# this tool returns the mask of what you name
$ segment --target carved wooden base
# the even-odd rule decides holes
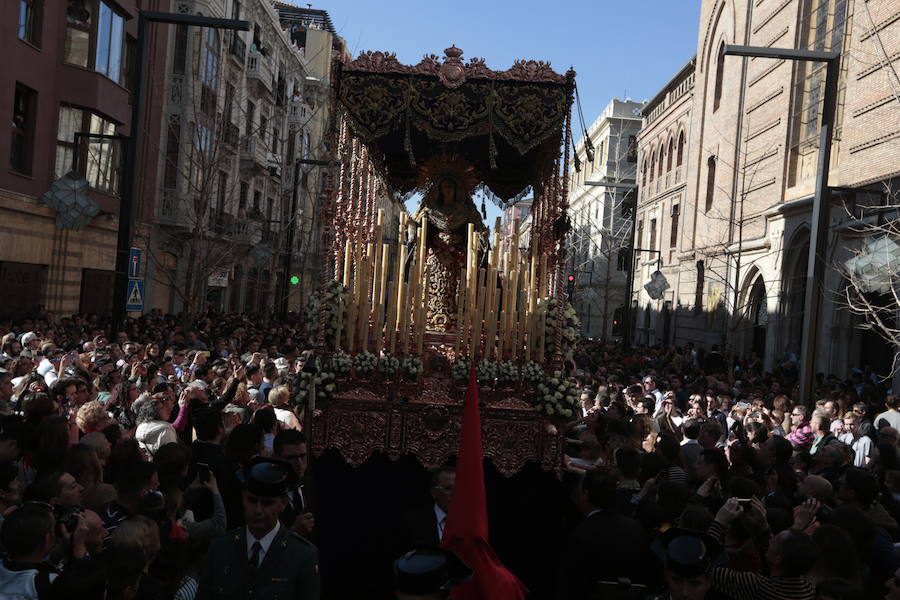
[[[426,378],[420,382],[407,383],[351,381],[341,383],[338,395],[311,423],[309,439],[312,452],[318,456],[331,447],[337,449],[351,466],[363,465],[375,452],[381,452],[394,459],[405,453],[412,453],[426,469],[435,469],[446,463],[458,450],[465,390],[461,382],[446,379]],[[562,464],[563,436],[523,398],[524,389],[481,390],[481,416],[484,453],[502,474],[509,477],[521,470],[527,461],[534,461],[546,470],[559,470]]]

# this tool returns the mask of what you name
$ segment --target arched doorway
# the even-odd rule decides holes
[[[791,352],[799,356],[802,348],[803,319],[807,284],[806,277],[809,249],[809,230],[804,227],[796,232],[791,243],[786,247],[783,262],[783,271],[784,275],[783,284],[784,295],[783,310],[784,327],[780,329],[785,338],[780,341],[780,350],[787,352]]]
[[[766,338],[768,323],[768,309],[765,284],[761,275],[755,279],[751,287],[748,302],[748,323],[751,331],[750,340],[750,351],[762,359],[765,360],[766,344]]]

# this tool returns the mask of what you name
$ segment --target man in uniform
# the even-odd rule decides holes
[[[232,531],[212,542],[201,575],[197,600],[220,598],[274,600],[278,599],[319,600],[318,551],[314,545],[282,525],[278,517],[288,504],[288,494],[296,485],[296,476],[291,466],[279,460],[257,456],[238,474],[243,484],[242,498],[246,526]]]
[[[472,578],[474,572],[452,552],[445,549],[422,546],[410,551],[394,562],[394,572],[395,586],[398,600],[449,600],[451,588],[466,582]]]

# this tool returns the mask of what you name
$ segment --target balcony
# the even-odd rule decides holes
[[[177,189],[161,188],[158,197],[158,201],[156,207],[157,219],[160,225],[189,229],[191,227],[189,209],[186,199]]]
[[[258,170],[259,174],[268,173],[268,162],[267,153],[263,145],[257,137],[251,136],[244,139],[241,144],[240,160],[243,168]]]
[[[247,62],[247,79],[251,81],[255,81],[260,94],[271,94],[273,89],[273,70],[270,61],[264,56],[251,48]]]
[[[293,130],[301,128],[307,121],[309,117],[309,108],[307,104],[301,100],[293,101],[289,102],[288,114],[289,129]]]
[[[229,148],[237,148],[240,140],[240,135],[239,128],[231,122],[223,124],[223,141],[225,146]]]
[[[244,67],[247,50],[247,46],[236,30],[233,35],[228,54],[231,59],[242,68]]]
[[[275,154],[271,153],[267,153],[266,165],[270,175],[274,177],[280,178],[282,173],[282,159],[280,155]]]

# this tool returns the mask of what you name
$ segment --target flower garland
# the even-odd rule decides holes
[[[335,280],[329,280],[326,287],[324,304],[325,320],[324,334],[326,338],[324,342],[325,346],[333,346],[337,332],[338,318],[339,311],[343,313],[343,322],[346,323],[347,306],[351,298],[350,290],[341,283]],[[307,314],[313,316],[307,322],[307,332],[311,340],[318,341],[319,323],[316,317],[320,314],[321,300],[319,292],[314,292],[309,298],[307,309]]]
[[[550,417],[572,418],[578,406],[578,392],[575,380],[567,377],[561,371],[555,370],[550,377],[545,377],[543,381],[537,385],[538,393],[534,401],[537,409]]]
[[[564,360],[570,360],[574,355],[575,348],[580,338],[580,323],[575,310],[570,303],[566,302],[563,307],[563,316],[561,353]],[[545,346],[544,358],[547,364],[551,364],[556,350],[555,345],[555,332],[559,302],[554,298],[541,300],[537,309],[545,314],[545,327],[544,332]]]

